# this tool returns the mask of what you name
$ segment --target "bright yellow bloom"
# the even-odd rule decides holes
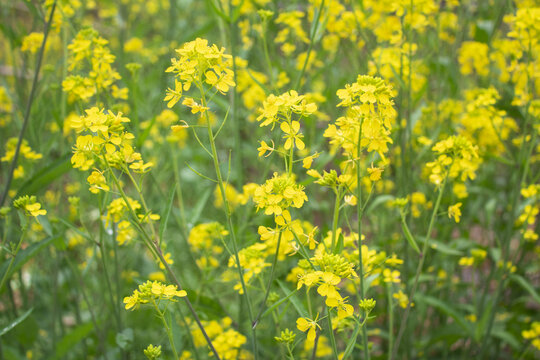
[[[453,205],[448,208],[448,217],[450,218],[454,218],[457,224],[458,223],[460,222],[461,212],[461,208],[462,204],[463,203],[459,202]]]
[[[37,202],[35,196],[30,196],[26,195],[18,198],[13,201],[13,206],[18,209],[24,210],[24,212],[28,215],[35,217],[42,215],[46,215],[47,213],[46,209],[41,209],[41,204]]]
[[[316,317],[314,320],[308,318],[304,318],[302,317],[297,319],[296,323],[297,327],[300,331],[304,332],[308,331],[307,338],[308,341],[314,341],[314,340],[316,336],[316,330],[317,328],[321,329],[320,325],[317,324],[318,317],[318,313]]]

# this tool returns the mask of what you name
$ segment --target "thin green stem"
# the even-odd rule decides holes
[[[327,311],[328,317],[327,315],[327,320],[329,328],[329,332],[330,342],[332,347],[333,355],[335,360],[338,360],[339,356],[338,354],[337,347],[332,324],[332,317],[331,312],[327,305],[325,305]]]
[[[432,231],[444,191],[448,176],[448,174],[440,186],[438,196],[431,217],[423,248],[421,253],[420,258],[415,275],[413,286],[410,294],[409,299],[399,330],[390,360],[392,360],[396,358],[398,352],[401,339],[405,331],[407,322],[411,307],[411,304],[417,289],[418,282],[427,254]]]
[[[334,210],[333,214],[332,231],[332,236],[331,251],[334,252],[336,246],[337,228],[339,217],[341,198],[341,187],[337,187],[335,191],[336,198],[335,199]]]
[[[0,283],[0,293],[1,293],[6,282],[17,255],[21,247],[22,243],[27,231],[28,225],[28,224],[24,225],[23,225],[21,237],[20,236],[19,241],[15,249],[12,253],[12,257],[10,261],[6,271],[4,274]]]
[[[252,324],[252,327],[255,328],[258,324],[260,318],[265,308],[266,302],[268,298],[270,291],[271,286],[274,278],[274,274],[279,254],[279,250],[282,237],[282,231],[279,232],[275,255],[272,264],[270,275],[266,289],[264,298],[261,304],[259,312],[256,318]]]
[[[178,359],[179,357],[174,343],[174,339],[171,328],[170,327],[166,319],[165,318],[165,309],[162,313],[159,308],[160,307],[156,303],[154,298],[152,298],[152,301],[155,309],[158,314],[158,316],[161,320],[165,329],[174,355],[174,359]]]
[[[156,240],[150,237],[144,228],[137,215],[131,206],[123,189],[111,166],[109,164],[106,158],[104,157],[105,162],[113,177],[113,180],[137,226],[143,236],[143,240],[148,249],[156,259],[159,259],[164,266],[169,277],[178,287],[180,290],[183,288],[172,270],[163,255],[161,248]],[[187,296],[183,298],[198,326],[214,356],[219,360],[220,357],[192,305]]]
[[[299,92],[300,88],[301,80],[306,70],[312,50],[313,46],[314,38],[318,30],[320,17],[323,8],[325,4],[325,0],[322,0],[315,17],[314,22],[312,25],[312,30],[310,34],[308,50],[307,49],[306,57],[303,64],[302,69],[297,78],[293,89],[297,89]]]
[[[386,284],[387,289],[388,315],[388,349],[387,351],[388,355],[388,359],[391,359],[391,357],[393,346],[393,335],[394,321],[393,306],[392,293],[390,284]]]
[[[364,207],[362,205],[362,172],[360,159],[362,154],[361,140],[362,138],[362,129],[364,118],[362,117],[360,121],[358,132],[356,162],[356,167],[357,183],[356,187],[357,207],[358,250],[359,252],[359,265],[358,269],[360,281],[360,294],[361,300],[365,298],[363,265],[362,244],[362,220]],[[364,359],[368,360],[370,357],[368,343],[367,326],[362,326],[361,330],[362,334],[363,347]],[[367,318],[367,313],[363,315]]]
[[[27,103],[22,127],[20,131],[17,143],[6,181],[4,191],[0,200],[0,207],[2,207],[8,195],[13,176],[17,163],[24,135],[29,122],[30,114],[36,91],[39,75],[44,53],[45,47],[56,6],[56,0],[55,0],[52,6],[48,21],[45,25],[44,37],[38,54],[38,57],[32,85],[30,95]]]
[[[239,256],[238,245],[235,231],[232,219],[229,203],[226,194],[223,178],[221,173],[217,151],[211,123],[207,111],[204,112],[207,124],[208,137],[211,147],[213,162],[218,184],[221,194],[228,226],[229,233],[231,237],[235,262],[244,296],[247,304],[250,324],[253,324],[254,319],[251,301],[248,294],[248,290],[244,280],[243,271]],[[256,338],[256,328],[251,327],[252,335],[252,345],[255,359],[258,359],[257,343]],[[201,102],[203,107],[207,107],[206,97],[201,84],[197,83],[201,96]]]
[[[184,236],[187,242],[188,236],[188,231],[185,214],[185,206],[184,206],[182,190],[179,172],[178,163],[178,156],[175,149],[171,147],[171,151],[173,159],[173,168],[175,179],[176,192],[178,204],[180,212],[180,216],[182,231]]]

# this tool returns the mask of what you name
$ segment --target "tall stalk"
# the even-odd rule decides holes
[[[221,194],[227,220],[228,229],[231,236],[232,245],[235,262],[237,268],[244,297],[247,304],[250,323],[253,324],[254,319],[252,306],[244,279],[242,266],[239,257],[238,245],[229,204],[226,194],[224,181],[221,173],[219,161],[215,143],[215,138],[209,116],[207,111],[204,111],[205,116],[209,141],[211,146],[211,153],[218,184]],[[256,327],[251,326],[252,337],[251,338],[255,359],[258,359],[257,343],[256,338]],[[201,83],[197,84],[201,95],[201,103],[203,107],[207,107],[207,102],[205,93],[202,87]]]
[[[357,220],[358,238],[359,260],[359,265],[358,269],[360,281],[360,294],[361,300],[365,298],[363,265],[362,244],[362,220],[364,207],[362,205],[362,190],[361,181],[362,177],[361,164],[360,160],[362,153],[361,141],[362,137],[362,129],[364,118],[362,117],[360,121],[358,133],[358,138],[356,160],[356,168],[357,184],[356,188],[357,206]],[[369,359],[370,357],[368,346],[367,326],[364,324],[361,329],[363,346],[364,359]],[[364,311],[364,317],[368,316]]]
[[[397,336],[390,360],[392,360],[396,358],[398,352],[401,339],[404,334],[409,314],[410,314],[411,304],[417,289],[419,277],[422,271],[425,260],[426,259],[432,232],[436,217],[444,191],[448,176],[446,176],[439,188],[438,196],[433,210],[425,239],[424,245],[420,254],[420,260],[417,267],[412,289],[409,295],[409,300],[399,328],[398,336]]]
[[[39,51],[30,94],[28,100],[25,110],[23,123],[20,131],[14,155],[8,173],[4,191],[0,199],[0,207],[2,207],[7,197],[17,163],[24,135],[29,122],[29,118],[35,95],[40,71],[44,53],[46,43],[47,43],[48,36],[54,13],[56,8],[56,0],[55,0],[52,6],[48,20],[45,25],[44,35],[42,43]]]

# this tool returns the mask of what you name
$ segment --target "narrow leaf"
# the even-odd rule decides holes
[[[33,308],[30,308],[30,309],[16,319],[10,324],[5,327],[1,330],[0,331],[0,337],[2,336],[11,330],[26,319],[31,313],[33,310]]]
[[[64,174],[72,168],[70,160],[70,155],[68,152],[50,165],[41,170],[32,176],[28,181],[24,183],[18,191],[16,196],[14,198],[24,195],[34,195]]]
[[[403,215],[401,218],[401,223],[403,232],[410,246],[419,254],[420,254],[420,250],[413,236],[410,231]]]
[[[293,305],[297,311],[299,315],[303,317],[307,317],[308,315],[307,311],[302,304],[299,299],[295,296],[294,292],[290,291],[284,283],[279,280],[276,280],[278,283],[283,292],[284,292],[286,296],[290,296],[289,300]]]
[[[418,302],[422,302],[427,304],[436,308],[440,311],[454,319],[457,323],[459,325],[465,330],[467,334],[471,335],[471,329],[470,325],[466,319],[456,310],[446,303],[436,298],[428,296],[419,296],[417,299]]]
[[[167,207],[164,216],[161,217],[159,233],[159,241],[161,242],[163,238],[163,235],[165,232],[170,215],[172,209],[175,193],[176,186],[172,186],[168,199]]]
[[[510,279],[517,283],[519,285],[530,294],[535,301],[540,304],[540,297],[533,287],[526,279],[521,276],[516,274],[512,274],[511,276],[510,274]]]
[[[26,263],[36,255],[51,242],[61,237],[59,236],[54,236],[45,239],[37,243],[34,243],[18,253],[10,270],[9,274],[6,275],[8,279]],[[6,272],[9,265],[9,261],[5,261],[0,268],[0,278],[3,277]]]
[[[81,324],[71,331],[64,336],[57,345],[55,355],[53,358],[55,360],[64,358],[69,351],[71,349],[81,341],[89,335],[94,328],[92,323],[90,322],[85,324]]]

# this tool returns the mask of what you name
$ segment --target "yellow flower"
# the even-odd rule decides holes
[[[402,292],[402,290],[401,289],[398,293],[394,293],[393,296],[393,298],[397,299],[399,304],[402,308],[407,308],[409,301],[408,296]],[[411,303],[410,307],[414,307],[414,303]]]
[[[448,217],[450,218],[454,218],[457,224],[458,223],[460,222],[461,212],[460,208],[462,205],[462,203],[460,202],[453,205],[448,208]]]
[[[381,178],[381,174],[382,176],[383,169],[379,167],[373,167],[373,164],[371,164],[371,167],[367,169],[369,175],[369,179],[372,181],[379,181]]]
[[[299,150],[303,150],[306,146],[302,140],[303,136],[300,132],[299,134],[300,127],[300,123],[297,121],[292,121],[290,124],[286,122],[282,122],[280,126],[281,129],[286,135],[283,137],[287,139],[284,146],[285,150],[289,150],[292,146],[296,145]]]
[[[259,151],[258,156],[260,157],[264,155],[266,157],[270,156],[273,151],[275,150],[274,147],[274,143],[272,140],[272,146],[270,147],[265,141],[261,141],[260,143],[260,147],[257,150]]]
[[[308,341],[314,341],[314,340],[316,336],[316,328],[322,329],[321,328],[317,323],[318,315],[320,314],[317,314],[316,319],[312,320],[308,318],[304,318],[302,317],[297,319],[296,323],[297,327],[300,331],[304,332],[308,331],[307,338]]]
[[[34,204],[29,204],[25,206],[25,208],[32,216],[36,217],[40,215],[46,215],[47,213],[47,211],[43,209],[41,209],[41,204],[37,203],[32,203]]]
[[[46,209],[41,209],[41,204],[37,202],[35,196],[30,196],[26,195],[18,198],[13,201],[13,205],[16,209],[20,209],[24,210],[26,214],[32,216],[36,217],[40,215],[46,215],[47,213]]]
[[[25,52],[29,52],[33,54],[35,54],[40,48],[42,44],[44,36],[44,34],[40,32],[33,32],[23,38],[22,42],[21,51]]]

